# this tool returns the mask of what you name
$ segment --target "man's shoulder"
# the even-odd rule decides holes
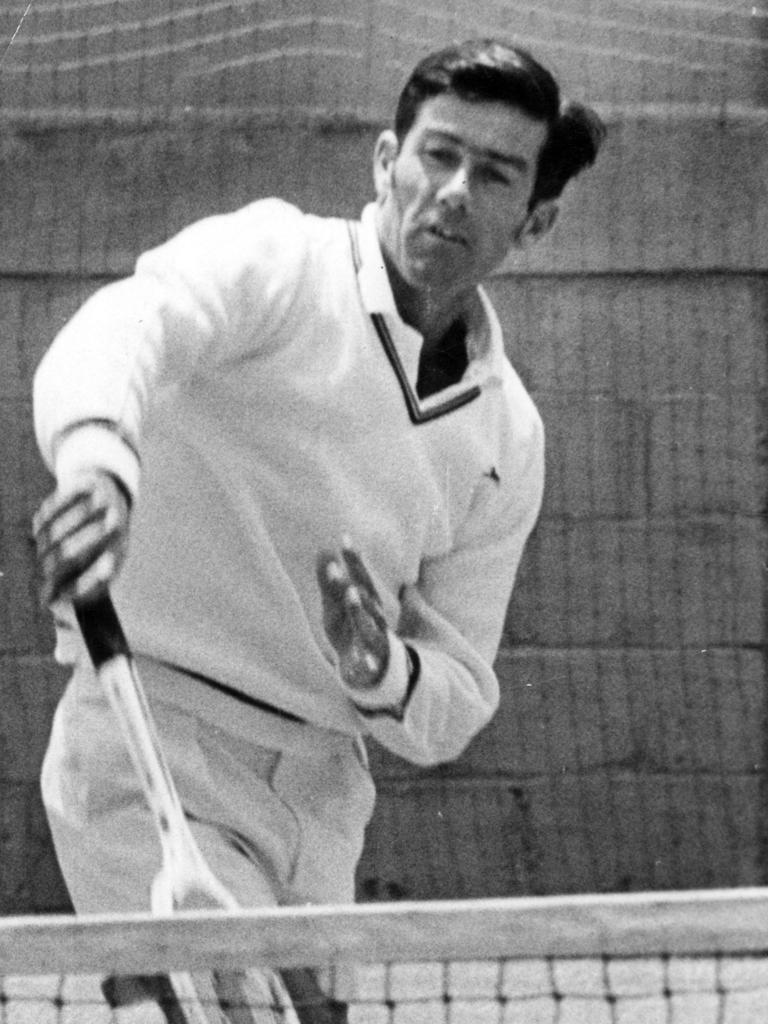
[[[501,361],[501,385],[506,413],[513,433],[519,438],[525,436],[532,440],[543,438],[543,421],[531,391],[514,365],[509,355],[505,353]]]
[[[273,271],[292,277],[310,272],[311,265],[323,265],[323,254],[332,240],[336,238],[338,244],[347,238],[344,221],[304,213],[299,207],[283,199],[270,197],[258,199],[234,210],[213,213],[190,224],[156,248],[143,254],[138,261],[138,270],[167,265],[212,273],[218,280],[244,280],[249,273]]]
[[[326,267],[328,247],[349,246],[347,222],[340,218],[306,212],[296,205],[280,198],[260,198],[231,214],[237,225],[237,233],[249,240],[248,247],[255,254],[285,254],[289,259],[291,251],[304,262],[314,262]]]
[[[524,411],[533,412],[535,408],[534,404],[510,353],[510,347],[505,330],[495,304],[485,285],[481,285],[477,288],[478,308],[482,310],[487,338],[487,351],[493,374],[500,379],[502,387],[511,400],[518,402]]]
[[[235,209],[213,212],[183,227],[176,237],[180,240],[192,242],[200,239],[222,237],[238,237],[244,242],[268,238],[283,239],[286,243],[303,239],[321,238],[329,233],[345,231],[343,220],[306,213],[295,204],[277,197],[264,197],[252,201]]]
[[[225,216],[229,217],[237,221],[247,221],[263,230],[271,230],[287,238],[294,231],[309,239],[322,239],[328,236],[346,232],[345,221],[341,218],[307,212],[294,203],[278,197],[267,197],[257,199]]]

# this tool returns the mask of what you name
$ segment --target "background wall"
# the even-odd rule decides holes
[[[381,796],[360,871],[361,898],[425,897],[756,884],[766,877],[765,578],[766,275],[768,239],[764,15],[751,3],[569,1],[557,4],[241,3],[185,6],[171,0],[110,5],[59,0],[31,7],[7,2],[0,13],[3,38],[15,37],[0,68],[2,94],[0,264],[0,911],[11,913],[67,908],[41,810],[36,781],[52,712],[64,681],[50,661],[51,628],[37,604],[28,523],[49,484],[31,439],[30,381],[35,365],[56,331],[95,287],[129,271],[137,253],[198,216],[276,193],[316,212],[354,216],[370,195],[370,152],[406,67],[432,44],[492,27],[516,35],[556,68],[568,92],[596,103],[610,125],[609,141],[597,167],[572,187],[554,235],[523,262],[504,268],[490,286],[506,329],[509,353],[542,410],[548,433],[548,480],[543,514],[525,557],[497,665],[504,695],[499,716],[456,764],[424,772],[374,750]]]

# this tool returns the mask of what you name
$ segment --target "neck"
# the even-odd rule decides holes
[[[454,322],[466,312],[469,304],[468,296],[463,292],[448,296],[441,290],[438,296],[433,289],[415,288],[404,279],[384,247],[382,245],[382,254],[398,312],[403,321],[423,335],[425,345],[435,344],[440,341]]]

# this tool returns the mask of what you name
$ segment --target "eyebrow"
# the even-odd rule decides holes
[[[526,172],[530,165],[526,159],[518,155],[503,153],[490,148],[483,147],[479,148],[469,145],[460,137],[445,129],[431,129],[427,134],[432,137],[437,137],[461,146],[469,148],[472,152],[509,166],[522,173]]]

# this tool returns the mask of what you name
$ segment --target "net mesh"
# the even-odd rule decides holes
[[[766,880],[765,602],[766,270],[768,263],[768,73],[768,8],[763,0],[415,0],[6,0],[0,7],[0,162],[4,199],[0,207],[0,437],[0,550],[0,780],[4,786],[0,907],[14,911],[63,905],[37,795],[39,764],[53,704],[50,623],[38,607],[28,521],[48,486],[31,437],[31,372],[56,332],[92,290],[132,269],[137,255],[197,218],[275,194],[319,214],[356,216],[371,195],[370,155],[378,130],[388,123],[401,79],[418,56],[451,39],[478,32],[503,33],[530,47],[559,77],[565,93],[595,105],[608,122],[609,138],[597,166],[567,194],[553,233],[490,282],[512,359],[541,411],[547,431],[547,487],[541,519],[526,551],[497,664],[503,696],[498,717],[455,765],[425,773],[372,750],[381,797],[359,873],[364,898],[484,896],[497,894],[756,884]]]
[[[295,974],[298,966],[315,968],[327,998],[304,1003],[302,1021],[331,1020],[321,1014],[345,1004],[351,1024],[619,1024],[757,1024],[764,1021],[768,982],[768,953],[765,924],[768,896],[761,891],[647,897],[480,901],[357,908],[308,909],[175,919],[121,918],[11,920],[0,929],[4,971],[0,993],[0,1020],[11,1024],[133,1024],[183,1020],[174,1001],[138,1001],[111,1007],[104,997],[104,973],[189,969],[200,980],[202,972],[270,965]],[[231,1020],[260,1020],[256,1002],[248,1003],[252,1017]]]

